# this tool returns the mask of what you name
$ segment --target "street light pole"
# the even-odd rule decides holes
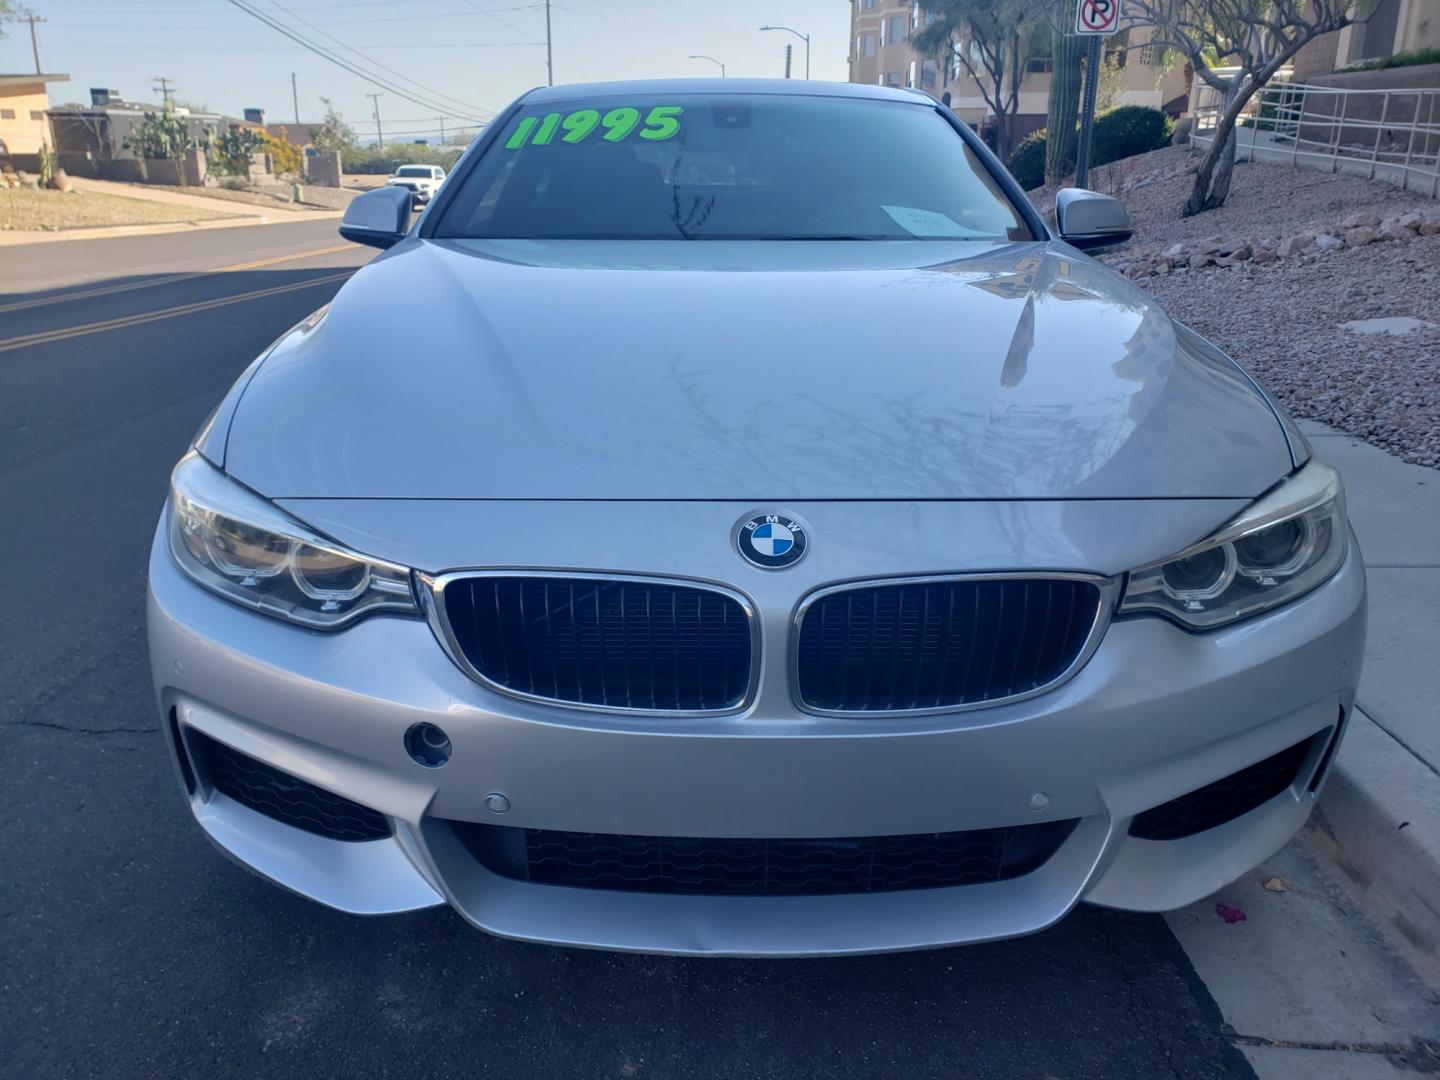
[[[777,30],[789,32],[804,41],[806,50],[805,59],[805,79],[810,79],[810,35],[801,33],[791,27],[766,25],[758,28],[762,31],[770,31]]]
[[[725,64],[714,57],[702,54],[691,54],[688,58],[707,60],[717,65],[720,69],[722,78],[725,78]]]

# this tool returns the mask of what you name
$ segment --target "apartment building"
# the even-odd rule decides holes
[[[928,16],[917,0],[851,0],[851,28],[849,81],[903,87],[917,87],[938,95],[949,92],[952,106],[969,124],[978,125],[990,113],[977,83],[960,67],[918,54],[911,45],[911,37],[927,23]],[[1139,27],[1106,40],[1106,44],[1119,58],[1123,83],[1118,103],[1146,105],[1179,113],[1184,107],[1189,92],[1182,62],[1161,69],[1152,50],[1144,47],[1150,31]],[[1029,59],[1019,93],[1019,129],[1021,134],[1045,125],[1053,61],[1046,48]]]

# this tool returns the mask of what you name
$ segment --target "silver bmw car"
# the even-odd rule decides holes
[[[354,200],[341,234],[385,249],[321,310],[284,335],[234,384],[176,467],[149,563],[149,654],[177,777],[198,824],[221,850],[277,884],[349,913],[388,913],[447,904],[480,929],[518,939],[647,952],[778,956],[927,948],[1025,934],[1052,925],[1080,901],[1135,911],[1170,910],[1219,889],[1281,847],[1306,820],[1346,726],[1361,668],[1365,581],[1337,475],[1243,369],[1088,255],[1130,234],[1123,207],[1089,191],[1062,191],[1052,224],[1041,218],[974,133],[928,95],[863,85],[730,80],[583,84],[529,92],[490,124],[413,227],[406,192],[378,190]]]

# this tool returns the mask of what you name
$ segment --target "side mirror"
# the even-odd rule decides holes
[[[399,242],[408,231],[413,194],[408,187],[392,186],[378,188],[358,196],[351,201],[344,214],[339,230],[341,236],[349,241],[387,249]]]
[[[1097,252],[1112,248],[1130,239],[1133,234],[1133,227],[1127,211],[1121,202],[1109,196],[1078,188],[1064,188],[1057,193],[1055,203],[1056,222],[1061,240],[1088,252]]]

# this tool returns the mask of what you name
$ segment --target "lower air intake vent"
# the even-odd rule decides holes
[[[380,839],[392,835],[387,819],[376,811],[319,788],[229,747],[191,728],[186,734],[186,741],[201,770],[216,790],[242,804],[277,821],[329,839],[354,842]]]
[[[532,883],[580,888],[673,894],[770,896],[864,893],[969,885],[1002,881],[1028,874],[1043,865],[1068,837],[1078,821],[1063,821],[971,831],[879,837],[812,839],[732,839],[662,837],[562,832],[459,823],[453,825],[470,852],[489,870],[503,876]]]
[[[1270,757],[1206,786],[1144,812],[1133,819],[1129,832],[1130,836],[1151,840],[1176,840],[1191,836],[1233,820],[1257,808],[1284,791],[1294,783],[1315,739],[1328,739],[1331,733],[1328,729],[1324,733],[1305,740]]]

